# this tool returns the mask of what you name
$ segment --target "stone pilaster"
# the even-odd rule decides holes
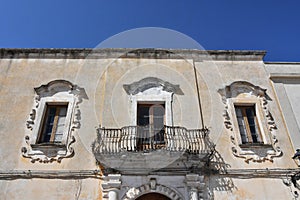
[[[121,174],[109,174],[104,178],[104,182],[102,183],[103,193],[103,199],[106,200],[117,200],[119,199],[118,194],[119,196],[119,192],[121,185]]]
[[[187,174],[186,177],[186,185],[188,186],[189,192],[190,200],[200,200],[204,199],[203,194],[203,190],[205,185],[204,180],[204,176],[201,176],[197,174]]]

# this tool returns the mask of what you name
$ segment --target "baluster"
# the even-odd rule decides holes
[[[193,142],[193,134],[191,130],[189,130],[187,136],[188,134],[189,148],[189,152],[193,152],[194,145]]]
[[[130,140],[131,134],[130,136],[129,128],[128,127],[124,127],[123,130],[123,132],[125,136],[125,140],[124,144],[125,146],[124,147],[126,150],[127,151],[131,150],[130,149]]]
[[[130,129],[131,128],[128,127],[124,128],[125,133],[127,137],[125,138],[127,138],[126,143],[126,149],[127,151],[131,151],[132,150],[131,147],[132,136],[130,130]]]
[[[196,136],[195,140],[196,138],[195,143],[196,141],[195,146],[195,153],[199,153],[201,149],[201,134],[200,130],[195,130],[195,138]]]
[[[114,128],[111,132],[111,153],[114,153],[115,149],[114,147],[115,145],[115,141],[114,140],[116,131]]]
[[[123,149],[127,151],[128,151],[128,149],[129,143],[128,145],[129,138],[128,127],[123,127],[122,130],[122,134],[124,138],[123,141]]]
[[[166,132],[166,126],[164,126],[162,136],[163,137],[162,140],[163,141],[162,145],[163,145],[162,149],[166,149],[168,144],[167,143],[167,139],[166,135],[167,137]]]
[[[133,151],[137,150],[137,126],[133,126],[132,128],[133,132],[132,131],[133,137],[132,141],[133,147]]]
[[[115,140],[116,130],[115,129],[111,131],[111,142],[112,140],[111,147],[111,153],[115,153]]]
[[[206,148],[204,134],[203,130],[199,130],[200,143],[199,152],[199,153],[204,151]]]
[[[164,126],[164,133],[165,147],[166,150],[169,150],[170,142],[169,144],[168,131],[168,127],[166,126]]]
[[[178,137],[177,135],[178,139],[178,144],[177,151],[182,151],[183,149],[182,150],[183,146],[183,136],[182,138],[183,133],[183,129],[179,127],[178,130]]]
[[[179,143],[181,143],[180,139],[181,129],[178,127],[177,127],[173,130],[175,130],[175,139],[176,137],[175,141],[176,139],[175,146],[175,151],[180,151],[181,144]]]
[[[130,145],[129,149],[132,151],[134,151],[135,150],[134,145],[135,147],[134,142],[135,144],[135,138],[134,127],[130,126],[132,127],[128,127],[129,131],[130,138],[130,142],[129,145]]]
[[[99,130],[98,134],[100,134],[99,139],[99,152],[102,153],[104,148],[104,144],[105,138],[104,132],[102,128],[97,129]]]
[[[194,142],[194,147],[193,151],[194,149],[193,153],[197,153],[198,147],[198,139],[197,130],[193,130]]]
[[[174,142],[175,144],[174,137],[175,134],[174,133],[174,128],[172,127],[168,127],[168,135],[170,146],[169,144],[169,149],[170,151],[174,151],[175,146]]]
[[[131,137],[130,127],[124,127],[123,131],[124,129],[124,133],[126,136],[126,141],[125,146],[126,144],[126,149],[127,151],[131,151],[132,150],[131,147],[131,139],[132,135]]]
[[[122,128],[120,131],[121,136],[120,137],[120,149],[121,151],[124,150],[124,141],[125,137],[124,136],[124,132]]]
[[[181,147],[181,138],[180,137],[181,133],[181,129],[178,127],[176,127],[176,141],[177,139],[176,146],[177,144],[176,149],[176,151],[180,151]]]
[[[193,130],[189,130],[190,144],[191,148],[190,146],[190,152],[193,153],[194,153],[195,149],[195,138],[194,131]]]
[[[205,130],[202,130],[202,134],[203,146],[203,150],[206,150],[204,151],[208,150],[209,146],[209,139],[207,134],[207,130],[203,129]]]
[[[131,151],[132,149],[131,148],[131,144],[132,136],[130,131],[130,127],[125,127],[124,129],[127,140],[126,141],[126,149],[127,151]]]
[[[110,153],[112,153],[113,155],[114,151],[114,139],[115,129],[111,129],[113,130],[110,130]]]
[[[114,153],[114,139],[115,131],[117,130],[114,129],[110,131],[110,142],[111,140],[110,145],[110,153]]]
[[[107,130],[108,134],[108,140],[109,138],[108,142],[109,148],[108,147],[108,152],[111,153],[112,151],[112,131],[111,130]]]
[[[103,129],[104,140],[103,141],[103,148],[104,146],[103,151],[105,153],[109,152],[108,151],[108,144],[109,146],[108,141],[109,143],[108,139],[109,141],[108,137],[108,133],[106,129]]]
[[[122,130],[118,129],[117,130],[115,138],[115,149],[116,153],[119,153],[119,149],[120,151],[119,146],[120,132]]]
[[[184,151],[188,150],[188,142],[187,133],[187,129],[184,128],[183,131],[183,136],[182,134],[183,140],[183,149]]]
[[[106,153],[108,152],[108,134],[106,129],[103,129],[104,140],[103,141],[103,152]]]
[[[175,134],[174,127],[170,127],[168,128],[169,130],[169,134],[168,132],[170,144],[170,151],[174,151],[175,149],[175,139],[174,141],[175,137]]]
[[[201,148],[202,144],[201,146],[202,137],[201,139],[201,134],[200,130],[195,130],[195,138],[196,136],[195,140],[196,138],[195,142],[196,140],[195,147],[195,153],[199,153],[201,150]]]
[[[195,130],[190,130],[191,140],[192,145],[191,152],[191,153],[195,153],[197,147],[196,144],[197,137],[196,139],[196,134]]]
[[[182,133],[183,145],[182,150],[185,151],[187,150],[188,145],[187,132],[188,134],[187,129],[183,128],[182,127],[182,131],[183,135]]]

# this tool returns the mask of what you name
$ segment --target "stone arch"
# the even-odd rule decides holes
[[[138,196],[136,200],[142,200],[146,199],[149,200],[147,199],[154,200],[171,200],[170,198],[166,196],[159,193],[153,192],[149,192],[151,193],[144,194],[139,197]]]
[[[130,188],[122,198],[122,200],[134,200],[137,198],[149,193],[158,193],[163,195],[173,200],[182,200],[184,199],[181,194],[180,194],[176,191],[173,189],[163,185],[149,183],[136,188]]]

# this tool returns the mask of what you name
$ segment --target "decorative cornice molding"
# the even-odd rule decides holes
[[[0,59],[59,59],[83,59],[87,58],[92,59],[119,58],[134,58],[167,59],[192,59],[201,61],[202,60],[239,60],[258,61],[262,61],[267,51],[257,50],[211,50],[183,49],[162,49],[144,48],[140,49],[124,48],[106,48],[102,49],[98,48],[90,49],[92,48],[72,48],[68,49],[64,48],[40,48],[42,49],[34,48],[0,48]]]
[[[43,170],[25,169],[23,170],[0,170],[0,180],[28,179],[40,178],[47,179],[67,179],[72,178],[77,179],[90,178],[94,178],[103,180],[107,181],[109,176],[103,177],[101,170],[97,169],[67,170]],[[214,173],[214,175],[218,175],[226,177],[239,178],[262,178],[281,179],[290,178],[296,174],[300,173],[300,168],[262,168],[248,169],[242,168],[244,169],[227,169],[222,172],[218,171],[218,173]],[[149,184],[149,188],[156,188],[158,183],[155,183],[155,187],[153,187],[153,179],[150,179]],[[207,174],[205,171],[203,175]]]
[[[87,178],[104,179],[100,170],[96,169],[97,170],[0,170],[0,180],[6,180],[27,179],[32,179],[36,178],[43,179],[71,179],[69,178],[76,179],[85,179]]]

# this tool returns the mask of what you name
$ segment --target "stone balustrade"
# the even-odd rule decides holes
[[[143,151],[154,151],[158,149],[164,149],[169,151],[182,152],[187,152],[193,154],[197,154],[206,153],[211,150],[211,145],[209,141],[208,135],[209,131],[208,129],[195,129],[189,130],[184,127],[174,126],[165,126],[157,133],[151,135],[151,128],[148,128],[136,126],[127,126],[119,129],[103,128],[105,127],[98,128],[97,131],[98,135],[96,143],[98,143],[98,153],[108,154],[112,154],[119,153],[125,151],[130,151],[134,152]],[[145,130],[149,132],[145,133]]]

